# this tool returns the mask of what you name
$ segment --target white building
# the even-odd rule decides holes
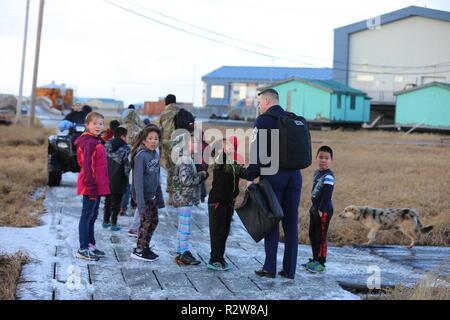
[[[395,105],[395,97],[393,93],[413,85],[418,86],[435,81],[442,82],[450,82],[450,12],[412,6],[406,8],[339,28],[334,30],[334,54],[333,79],[365,92],[371,97],[373,106]]]

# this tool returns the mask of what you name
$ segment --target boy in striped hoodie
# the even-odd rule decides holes
[[[332,194],[334,187],[334,174],[330,167],[333,156],[333,150],[328,146],[321,146],[318,150],[316,156],[316,160],[318,168],[314,174],[311,197],[312,201],[312,205],[310,209],[310,221],[309,234],[313,256],[307,263],[302,265],[307,270],[314,273],[325,271],[325,267],[327,252],[327,244],[326,239],[329,224],[333,214]]]

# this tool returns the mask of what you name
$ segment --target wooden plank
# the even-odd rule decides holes
[[[186,276],[184,272],[180,270],[179,272],[165,272],[163,273],[159,271],[154,271],[157,280],[164,290],[170,290],[175,289],[181,287],[185,287],[194,289],[193,285]]]
[[[122,272],[125,283],[129,288],[134,289],[140,287],[146,287],[152,290],[161,290],[161,287],[152,271],[146,268],[122,268]]]
[[[186,275],[200,294],[208,295],[212,299],[234,299],[235,297],[234,295],[220,279],[218,278],[217,273],[195,272],[190,272]]]

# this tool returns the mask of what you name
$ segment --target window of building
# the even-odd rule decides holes
[[[341,109],[341,99],[342,101],[341,97],[341,94],[337,94],[337,108],[340,109]]]
[[[354,110],[356,106],[355,107],[356,97],[353,95],[351,95],[350,108],[352,110]]]
[[[223,85],[212,85],[211,88],[211,98],[223,99],[224,97],[224,89],[225,89]]]
[[[374,81],[374,77],[373,75],[365,74],[359,74],[361,75],[357,75],[357,81],[364,82],[372,82]]]
[[[247,97],[247,88],[245,86],[241,86],[239,89],[239,95],[240,99],[246,99]]]

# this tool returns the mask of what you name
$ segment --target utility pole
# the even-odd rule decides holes
[[[21,73],[20,80],[19,93],[19,97],[17,102],[16,113],[15,123],[16,125],[19,121],[21,116],[21,110],[23,95],[22,97],[23,90],[23,86],[24,72],[26,56],[27,33],[28,28],[29,12],[30,0],[27,0],[26,6],[25,27],[24,34],[23,47],[22,58]]]
[[[193,106],[195,106],[195,88],[196,72],[196,67],[194,64],[193,73],[193,91],[192,98]]]
[[[44,0],[40,0],[39,11],[38,26],[37,30],[36,47],[35,54],[34,69],[33,78],[32,91],[30,105],[29,126],[34,125],[35,107],[36,91],[37,84],[38,68],[39,63],[40,43],[42,29],[42,25],[44,5]]]

